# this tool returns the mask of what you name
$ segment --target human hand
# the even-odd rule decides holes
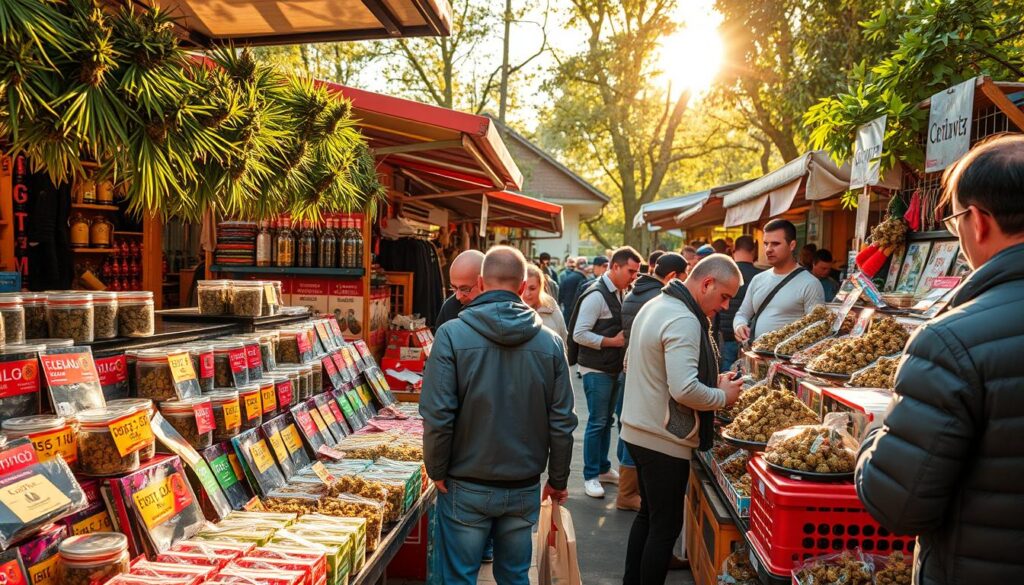
[[[750,336],[750,330],[749,326],[745,325],[734,326],[734,335],[737,341],[741,343],[744,343],[749,340]]]
[[[435,480],[434,483],[435,486],[440,493],[447,494],[448,492],[446,485],[444,480]]]
[[[602,347],[620,348],[625,346],[624,332],[620,331],[616,336],[612,337],[605,337],[602,343]]]
[[[542,495],[542,501],[543,501],[549,498],[554,502],[559,504],[563,504],[568,500],[569,494],[568,490],[558,490],[546,483],[543,488]]]
[[[720,374],[718,380],[718,388],[725,393],[726,401],[726,406],[730,406],[737,401],[743,389],[743,384],[742,379],[738,376],[733,377],[731,373]]]

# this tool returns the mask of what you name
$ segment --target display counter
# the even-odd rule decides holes
[[[388,565],[394,560],[418,522],[429,513],[437,498],[436,488],[431,484],[412,509],[407,512],[390,530],[382,539],[380,545],[371,557],[367,558],[366,564],[360,572],[349,580],[350,585],[376,585],[386,576]]]

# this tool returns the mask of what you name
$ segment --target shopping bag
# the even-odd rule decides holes
[[[535,542],[535,549],[538,553],[538,577],[539,585],[582,585],[579,567],[575,533],[570,512],[548,498],[542,502]]]

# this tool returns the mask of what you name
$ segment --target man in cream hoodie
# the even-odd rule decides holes
[[[714,254],[697,262],[684,283],[677,279],[669,282],[659,296],[645,304],[634,320],[628,352],[621,436],[636,464],[641,495],[641,508],[633,524],[627,545],[624,585],[655,585],[664,583],[674,544],[682,528],[685,491],[693,449],[710,449],[713,436],[713,411],[735,402],[743,386],[733,373],[719,374],[717,348],[710,333],[710,319],[718,312],[725,309],[742,284],[742,276],[734,260],[722,254]]]

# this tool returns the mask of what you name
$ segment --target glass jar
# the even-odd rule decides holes
[[[236,316],[253,317],[258,317],[262,316],[263,288],[261,281],[231,281],[231,314]]]
[[[24,314],[25,316],[25,335],[27,339],[40,338],[44,338],[48,336],[48,326],[46,312],[46,303],[47,295],[43,293],[21,293]]]
[[[212,345],[196,344],[192,344],[182,347],[189,352],[201,391],[204,393],[211,391],[216,387],[215,380],[215,365],[214,350]]]
[[[49,335],[52,337],[73,339],[77,343],[90,343],[95,340],[93,336],[94,322],[94,313],[93,296],[88,293],[65,292],[47,294],[47,315]]]
[[[92,221],[90,227],[90,243],[91,247],[100,248],[111,248],[113,241],[113,231],[114,225],[110,220],[102,216],[97,216]]]
[[[201,425],[196,411],[209,408],[211,401],[209,397],[197,397],[189,399],[176,400],[160,403],[159,408],[161,413],[164,417],[194,449],[204,449],[212,445],[213,439],[213,428],[204,432],[200,432]]]
[[[136,362],[134,372],[136,397],[149,399],[155,402],[178,399],[176,387],[168,360],[169,351],[165,349],[149,349],[136,352]]]
[[[231,310],[231,302],[232,296],[230,280],[202,280],[197,283],[198,308],[201,315],[223,315],[230,314]]]
[[[266,373],[276,368],[276,357],[275,353],[276,349],[277,335],[275,332],[261,334],[259,337],[263,372]]]
[[[129,409],[135,411],[142,410],[148,413],[149,420],[151,421],[156,411],[156,409],[152,400],[141,398],[125,398],[107,401],[106,407],[111,408],[116,408]],[[145,462],[153,458],[156,453],[156,439],[147,446],[138,451],[140,462]]]
[[[97,191],[97,202],[102,205],[108,205],[113,204],[114,187],[112,182],[108,180],[109,181],[103,181],[98,184]]]
[[[278,406],[277,393],[278,375],[272,373],[260,380],[259,386],[263,412],[263,420],[268,420],[276,416],[281,411]],[[279,376],[283,381],[287,377]]]
[[[118,293],[117,318],[119,335],[123,337],[143,337],[152,336],[155,332],[155,311],[152,291],[127,291]]]
[[[232,387],[249,383],[248,372],[248,366],[245,356],[245,346],[241,342],[231,341],[213,344],[214,356],[215,387]],[[233,373],[231,362],[232,354],[238,355],[239,351],[241,355],[241,370]]]
[[[4,340],[6,344],[21,343],[25,342],[25,313],[21,294],[13,293],[0,294],[0,316],[2,316],[3,324]]]
[[[73,470],[77,469],[77,431],[64,417],[46,414],[11,418],[3,421],[2,428],[5,437],[10,440],[27,437],[32,443],[40,462],[52,460],[59,454]]]
[[[118,299],[119,293],[113,292],[93,292],[94,316],[94,339],[111,339],[118,336]]]
[[[80,212],[75,212],[69,220],[70,234],[70,246],[73,248],[86,248],[89,246],[90,226],[89,220]]]
[[[248,384],[236,388],[241,412],[241,426],[239,432],[258,427],[262,424],[263,414],[263,407],[261,397],[261,384]],[[264,381],[268,382],[272,392],[273,390],[273,385],[272,381]],[[220,390],[231,390],[229,389],[217,389]]]
[[[98,532],[68,537],[61,542],[58,549],[57,583],[64,585],[88,585],[104,583],[117,575],[129,573],[130,565],[127,537],[123,534],[111,532]]]
[[[140,456],[137,450],[122,457],[110,429],[110,424],[135,412],[129,408],[99,407],[78,412],[77,419],[79,423],[78,444],[78,464],[80,473],[92,476],[109,476],[125,474],[138,470],[140,463]]]
[[[212,392],[206,395],[209,399],[212,407],[215,424],[215,428],[213,432],[213,440],[218,442],[230,440],[241,431],[242,414],[239,401],[239,391],[229,389]]]

